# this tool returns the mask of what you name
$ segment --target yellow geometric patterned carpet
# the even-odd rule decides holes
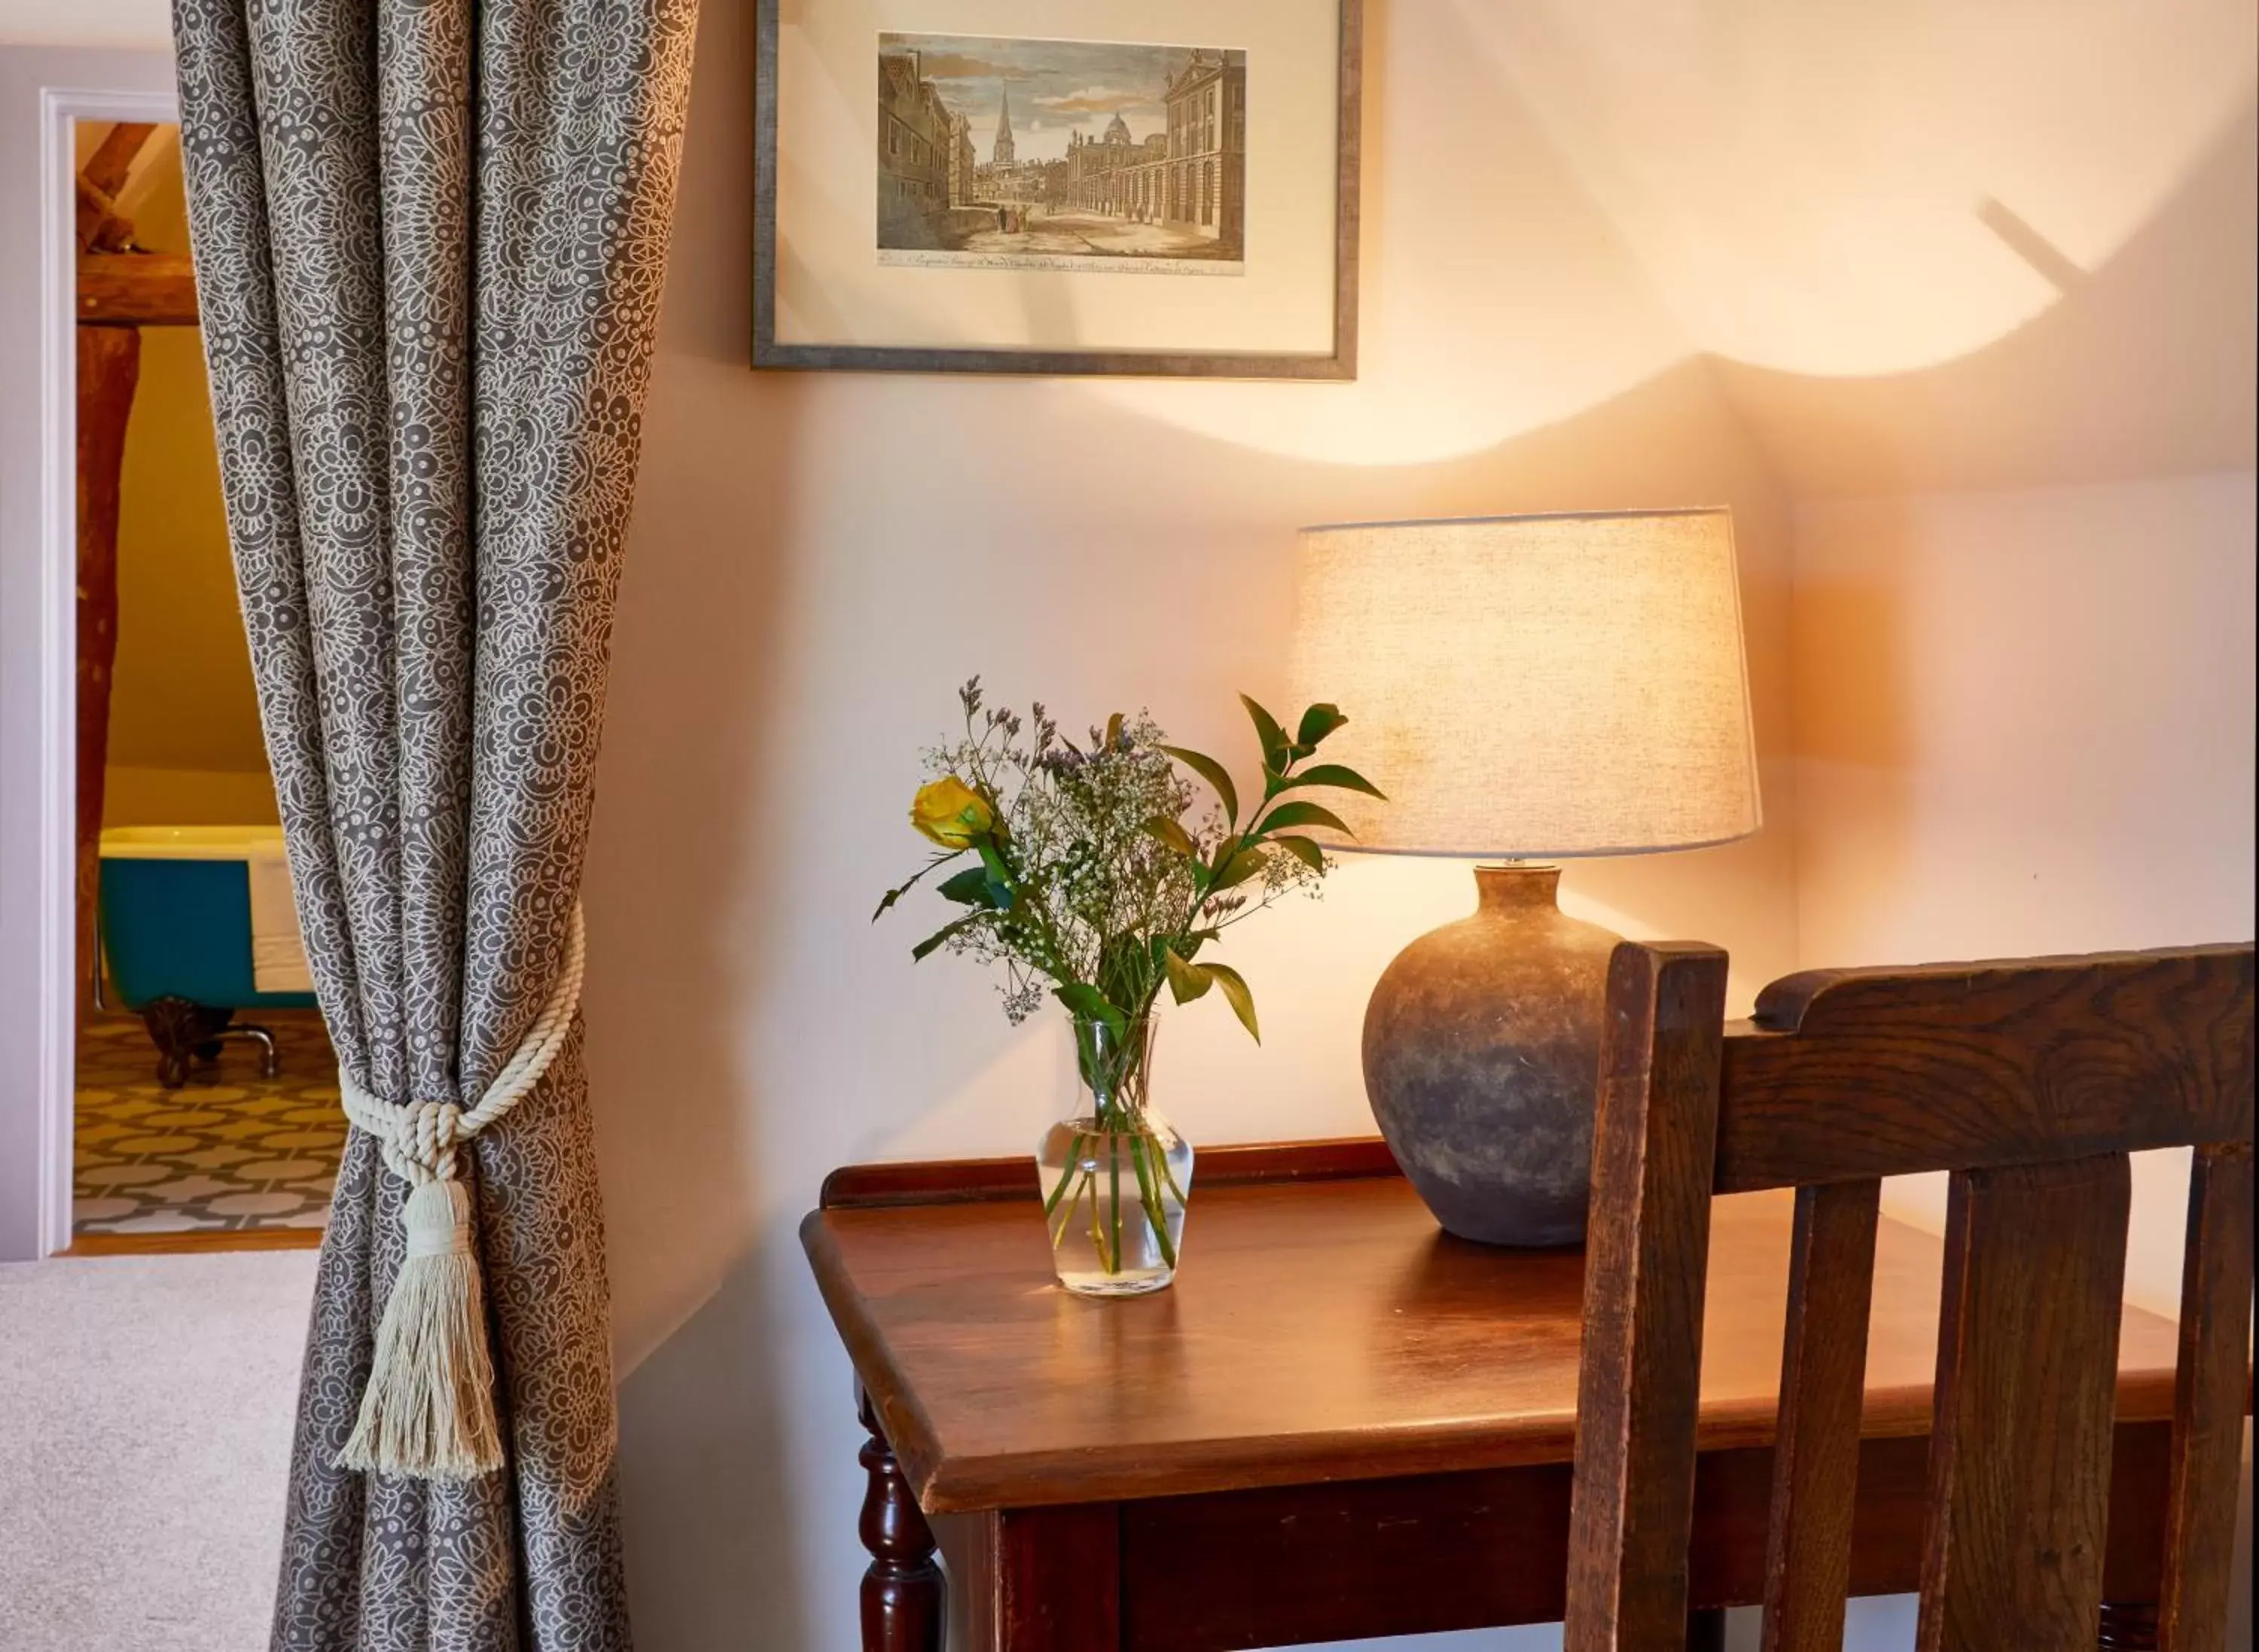
[[[156,1051],[138,1017],[89,1015],[80,1039],[76,1090],[74,1226],[79,1235],[174,1234],[266,1228],[324,1228],[346,1129],[339,1107],[335,1060],[316,1012],[290,1010],[249,1015],[274,1032],[281,1064],[277,1079],[262,1079],[258,1049],[245,1041],[227,1040],[217,1062],[196,1064],[183,1089],[166,1091],[155,1081]]]

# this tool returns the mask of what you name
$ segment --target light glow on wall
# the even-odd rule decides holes
[[[1367,99],[1362,361],[1358,382],[1336,387],[1097,381],[1087,393],[1160,422],[1258,451],[1341,465],[1407,466],[1468,456],[1600,406],[1687,359],[1706,354],[1814,380],[1885,380],[1963,360],[2048,314],[2160,214],[2259,97],[2259,9],[2235,0],[1814,8],[1798,0],[1541,0],[1522,6],[1440,0],[1415,48],[1379,28],[1368,51],[1421,53],[1400,75],[1424,89],[1417,102]],[[1451,225],[1441,256],[1389,258],[1416,224],[1430,248],[1436,223]],[[1478,174],[1495,204],[1471,210],[1464,181]]]
[[[1653,278],[1698,350],[1808,375],[1900,373],[1963,356],[2033,319],[2062,296],[2063,277],[2106,263],[2150,217],[2254,97],[2259,11],[2243,0],[1997,0],[1990,4],[1813,5],[1806,0],[1539,0],[1509,7],[1454,0],[1504,76]]]

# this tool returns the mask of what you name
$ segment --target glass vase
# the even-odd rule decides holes
[[[1080,1095],[1077,1113],[1050,1128],[1038,1148],[1037,1163],[1055,1271],[1063,1288],[1080,1294],[1105,1297],[1143,1294],[1167,1287],[1179,1265],[1194,1150],[1147,1102],[1154,1027],[1149,1016],[1118,1029],[1110,1023],[1077,1017],[1074,1036]]]

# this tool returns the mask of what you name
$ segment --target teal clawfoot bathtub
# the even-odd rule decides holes
[[[280,849],[279,827],[117,827],[102,834],[98,922],[112,1000],[141,1015],[157,1050],[157,1080],[167,1089],[184,1085],[193,1059],[216,1059],[224,1040],[242,1039],[260,1045],[264,1075],[274,1077],[278,1063],[273,1036],[266,1028],[234,1021],[239,1011],[316,1007],[311,991],[260,991],[254,965],[251,862]],[[97,1002],[105,995],[97,979]]]

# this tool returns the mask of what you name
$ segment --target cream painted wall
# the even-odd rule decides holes
[[[980,670],[997,692],[1087,718],[1143,703],[1191,744],[1244,754],[1235,689],[1273,694],[1284,673],[1293,529],[1308,522],[1450,512],[1728,501],[1740,523],[1770,830],[1736,850],[1572,869],[1571,901],[1638,932],[1707,935],[1734,950],[1741,997],[1793,964],[1792,800],[1785,772],[1788,518],[1750,444],[1611,229],[1486,66],[1464,4],[1370,7],[1364,363],[1352,386],[1108,384],[748,372],[750,9],[706,7],[666,308],[623,606],[587,897],[593,944],[586,1000],[602,1140],[624,1408],[623,1475],[638,1641],[660,1652],[733,1646],[821,1652],[852,1646],[860,1478],[846,1364],[809,1281],[793,1229],[833,1164],[875,1157],[1023,1151],[1069,1099],[1056,1028],[1007,1029],[988,982],[954,959],[910,966],[916,919],[868,923],[876,894],[919,855],[902,817],[922,744],[946,731],[954,684]],[[1465,865],[1367,860],[1346,865],[1320,903],[1278,914],[1234,949],[1262,1004],[1269,1041],[1259,1050],[1206,1003],[1169,1016],[1160,1058],[1165,1107],[1196,1142],[1369,1132],[1355,1052],[1365,996],[1393,950],[1472,901]]]
[[[1797,513],[1795,642],[1798,745],[1799,955],[1806,965],[2048,953],[2245,939],[2254,935],[2254,481],[2248,472],[2084,488],[1803,503]],[[2142,1164],[2128,1292],[2166,1313],[2177,1309],[2185,1154]],[[1942,1189],[1929,1181],[1895,1190],[1897,1207],[1942,1221]]]
[[[0,4],[0,44],[11,45],[125,48],[171,52],[170,11],[167,0],[6,0]]]
[[[140,376],[128,426],[122,474],[118,545],[119,636],[110,717],[110,772],[103,815],[106,824],[274,823],[279,816],[263,748],[255,692],[231,561],[199,331],[193,328],[143,328]],[[188,240],[177,147],[166,147],[132,203],[138,242],[156,250],[187,251]]]

